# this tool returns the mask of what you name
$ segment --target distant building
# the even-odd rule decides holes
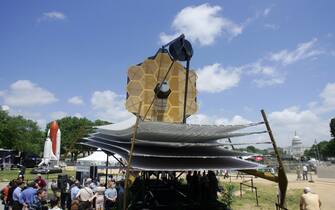
[[[291,155],[294,157],[299,157],[303,156],[304,152],[304,148],[302,143],[302,139],[295,133],[295,135],[292,140],[291,151]]]
[[[294,136],[291,142],[291,146],[284,148],[284,153],[285,153],[290,156],[294,158],[299,158],[303,156],[305,147],[304,147],[302,143],[302,139],[296,134],[296,131]]]

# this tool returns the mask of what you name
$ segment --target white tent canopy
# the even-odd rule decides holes
[[[77,164],[82,165],[105,165],[106,163],[107,158],[107,154],[104,152],[99,148],[94,152],[90,155],[86,157],[80,158],[77,160]],[[108,161],[111,166],[118,164],[118,162],[113,156],[109,156]],[[114,155],[114,156],[119,159],[122,157],[117,154]]]

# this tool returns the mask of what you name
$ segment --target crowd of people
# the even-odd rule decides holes
[[[194,171],[193,174],[190,170],[186,176],[186,178],[187,184],[189,197],[194,201],[196,201],[200,203],[205,203],[212,202],[216,201],[218,197],[216,193],[220,191],[218,181],[214,172],[212,171],[208,171],[206,175],[205,170],[201,175],[201,171]]]
[[[60,186],[55,180],[52,180],[48,187],[47,182],[43,179],[41,175],[38,175],[35,180],[28,183],[21,177],[11,181],[1,190],[1,198],[4,206],[4,210],[59,210],[63,209],[74,210],[89,210],[93,209],[100,210],[114,210],[123,209],[124,180],[118,180],[117,182],[111,177],[109,178],[106,188],[104,183],[100,183],[89,178],[86,179],[82,185],[79,180],[74,180],[74,176],[66,181],[66,186],[64,187]],[[48,188],[50,188],[49,194],[48,192]]]
[[[108,180],[107,185],[107,189],[104,183],[99,183],[94,181],[89,177],[84,183],[84,184],[81,188],[80,183],[77,179],[74,185],[70,189],[70,197],[71,203],[68,209],[75,210],[79,209],[80,210],[86,210],[93,209],[100,210],[123,209],[123,207],[124,181],[122,180],[117,182],[113,179]]]
[[[300,165],[296,167],[296,173],[297,177],[296,180],[298,181],[302,179],[303,180],[309,181],[308,180],[308,175],[309,169],[307,165],[303,165],[302,168]]]
[[[5,210],[10,210],[8,209],[17,210],[27,210],[48,209],[47,204],[47,182],[43,179],[41,175],[38,175],[35,180],[27,183],[24,180],[23,176],[19,176],[18,178],[11,181],[1,190],[1,196],[4,207]]]

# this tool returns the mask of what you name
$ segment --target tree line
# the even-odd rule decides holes
[[[45,130],[41,130],[36,122],[32,120],[26,119],[22,116],[12,116],[6,111],[0,110],[0,148],[11,149],[22,152],[32,153],[37,155],[41,155],[43,151],[45,139],[49,128],[49,124],[47,125]],[[82,146],[78,144],[79,140],[86,136],[91,132],[93,132],[95,126],[110,124],[109,122],[101,120],[92,121],[86,118],[81,118],[69,116],[58,120],[57,121],[61,131],[61,154],[62,158],[71,157],[71,159],[76,159],[79,154],[85,149]]]
[[[325,160],[329,157],[335,157],[335,118],[332,118],[330,122],[330,132],[332,139],[331,139],[328,141],[322,141],[317,144],[315,144],[309,149],[305,150],[304,155],[310,157],[316,158],[318,159]]]
[[[11,149],[22,152],[35,153],[33,154],[41,155],[43,151],[44,143],[49,128],[49,124],[47,125],[45,130],[41,130],[35,121],[27,119],[21,116],[12,116],[6,111],[0,109],[0,148]],[[93,131],[95,126],[110,124],[110,122],[99,120],[92,121],[86,118],[73,117],[69,116],[58,120],[57,121],[61,131],[61,154],[62,158],[71,157],[72,160],[75,160],[79,154],[87,149],[78,144],[79,140],[86,136]],[[332,139],[329,141],[322,141],[314,145],[309,149],[307,149],[303,155],[320,159],[325,159],[329,157],[335,157],[335,117],[330,122],[330,131]],[[252,146],[247,146],[249,147],[237,149],[237,150],[246,151],[252,153],[263,154],[267,154],[266,150],[259,149]]]

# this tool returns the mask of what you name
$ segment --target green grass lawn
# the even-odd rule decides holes
[[[8,182],[13,179],[16,179],[18,175],[19,170],[18,169],[15,169],[11,170],[6,170],[0,171],[0,182]],[[46,175],[48,174],[42,174],[42,177],[47,180],[51,181],[53,179],[57,180],[57,176],[60,174],[66,174],[69,176],[75,176],[75,171],[63,171],[63,173],[56,174],[52,174]],[[25,174],[25,179],[26,181],[33,180],[36,178],[36,174],[31,174],[31,170],[33,169],[27,168]]]
[[[234,187],[234,192],[233,201],[231,206],[233,210],[246,210],[244,209],[250,210],[257,209],[264,210],[275,209],[275,203],[277,199],[277,188],[275,184],[268,185],[262,184],[256,184],[255,186],[257,187],[258,193],[259,207],[256,204],[255,192],[251,192],[250,188],[248,189],[244,185],[243,188],[244,193],[241,199],[239,192],[239,183],[231,183]],[[286,204],[288,209],[299,209],[299,203],[302,190],[300,189],[288,190],[286,198]],[[223,186],[225,186],[230,183],[224,183]]]

